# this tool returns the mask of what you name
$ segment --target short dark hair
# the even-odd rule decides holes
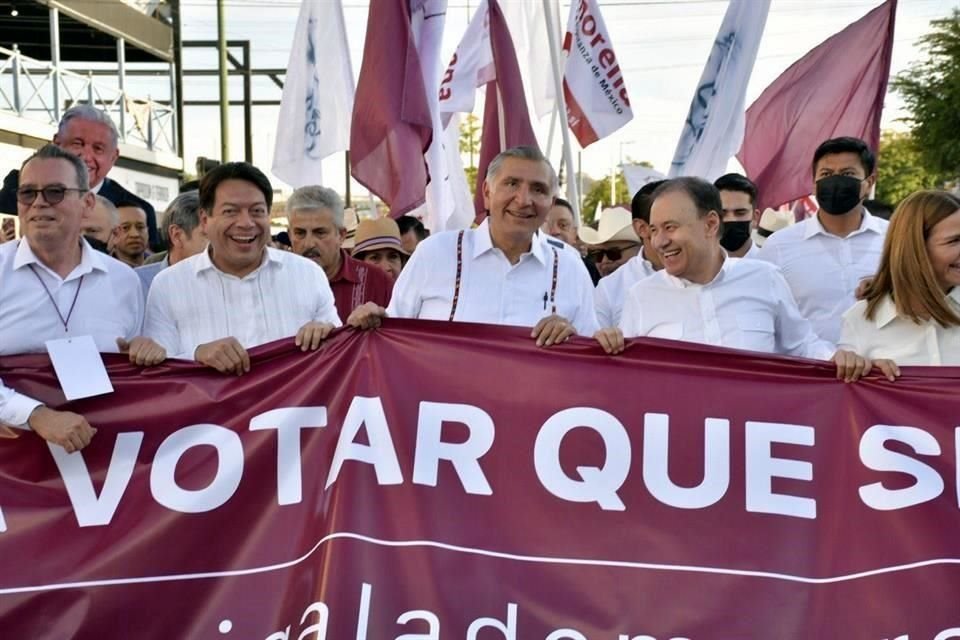
[[[554,206],[560,206],[568,209],[572,215],[573,211],[572,206],[570,202],[563,198],[557,197],[554,201]]]
[[[88,171],[84,162],[80,157],[52,143],[48,143],[41,147],[25,160],[21,165],[21,174],[24,167],[31,161],[35,159],[61,159],[70,163],[76,173],[77,181],[77,187],[85,191],[90,188]]]
[[[890,220],[895,209],[893,205],[883,201],[874,199],[865,199],[862,205],[869,211],[871,215],[888,220]]]
[[[757,186],[748,178],[742,174],[734,173],[729,173],[720,177],[714,182],[714,186],[720,191],[729,191],[740,192],[748,194],[750,198],[751,205],[756,205],[758,193]]]
[[[268,179],[263,172],[253,165],[245,162],[229,162],[217,166],[204,175],[200,183],[199,192],[201,208],[209,213],[213,210],[216,190],[220,183],[231,179],[247,181],[253,184],[263,193],[268,210],[272,208],[273,188]]]
[[[650,210],[653,200],[652,196],[659,186],[663,184],[667,180],[656,180],[647,183],[641,187],[633,197],[631,204],[632,219],[639,219],[649,224],[650,218]]]
[[[421,241],[427,238],[429,234],[421,221],[413,216],[403,215],[395,219],[397,223],[401,236],[413,230],[418,240]]]
[[[705,217],[712,211],[717,214],[720,224],[718,228],[718,238],[722,236],[724,228],[722,213],[722,203],[719,191],[713,184],[699,177],[687,176],[667,180],[657,187],[651,198],[651,204],[660,197],[669,193],[682,192],[688,195],[694,203],[700,218]]]
[[[874,172],[876,164],[876,157],[864,141],[858,138],[846,136],[827,140],[820,144],[813,155],[812,171],[815,176],[817,164],[822,157],[828,155],[848,152],[858,154],[867,177],[871,176]]]

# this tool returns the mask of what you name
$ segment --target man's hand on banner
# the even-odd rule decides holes
[[[601,329],[594,334],[594,338],[596,339],[607,354],[615,355],[623,352],[625,346],[625,342],[623,334],[619,328],[613,327]]]
[[[47,441],[60,446],[69,454],[80,450],[87,446],[97,431],[88,422],[82,415],[71,412],[53,410],[41,404],[30,415],[27,422],[31,429]]]
[[[235,337],[228,337],[222,339],[199,345],[196,350],[194,356],[195,361],[215,369],[220,372],[240,375],[250,371],[250,358],[248,353]]]
[[[363,330],[374,329],[380,327],[382,323],[382,319],[386,316],[386,309],[372,302],[367,302],[355,308],[347,318],[346,325],[352,327]]]
[[[152,339],[141,336],[136,336],[129,343],[122,337],[115,340],[121,353],[127,353],[129,357],[129,362],[138,366],[153,366],[162,363],[167,357],[166,350],[160,345]]]
[[[335,328],[332,324],[310,321],[300,328],[295,338],[295,344],[303,351],[312,351],[316,350]]]
[[[566,319],[556,314],[553,314],[543,318],[536,324],[531,333],[531,338],[536,339],[537,346],[549,346],[565,342],[570,336],[575,335],[575,330],[572,324]]]

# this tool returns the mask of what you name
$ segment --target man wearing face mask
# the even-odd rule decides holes
[[[757,188],[753,182],[741,174],[729,173],[715,180],[714,186],[719,190],[723,207],[722,217],[724,230],[720,242],[730,257],[743,258],[756,258],[760,248],[751,240],[752,233],[759,223],[760,211],[756,208]]]
[[[758,256],[780,267],[803,314],[810,320],[819,336],[836,344],[839,338],[842,314],[855,303],[855,291],[860,280],[873,275],[878,268],[888,222],[870,214],[862,204],[869,195],[875,182],[875,155],[862,140],[850,137],[842,137],[824,141],[815,151],[812,168],[819,211],[815,216],[769,236]]]

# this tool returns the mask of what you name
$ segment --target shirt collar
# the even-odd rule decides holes
[[[90,190],[95,194],[99,194],[100,191],[103,187],[105,183],[106,178],[104,178],[96,185],[92,186]]]
[[[352,283],[357,283],[358,281],[357,270],[354,264],[354,259],[352,259],[346,251],[341,249],[341,263],[338,271],[333,278],[330,279],[330,282],[346,281]]]
[[[669,283],[678,288],[703,287],[707,287],[720,282],[724,279],[725,274],[733,268],[739,259],[729,257],[725,251],[723,253],[724,259],[721,268],[713,279],[709,282],[705,284],[695,283],[686,279],[677,277],[671,275],[664,269],[662,272]]]
[[[846,237],[850,237],[864,232],[869,231],[882,234],[884,231],[882,220],[870,214],[866,207],[862,207],[863,215],[861,222],[860,227]],[[806,220],[806,227],[804,233],[804,240],[808,239],[818,234],[833,235],[826,231],[822,225],[817,214],[816,214]]]
[[[108,270],[102,254],[94,249],[81,237],[81,261],[63,281],[69,281],[87,274],[95,270],[104,272]],[[31,265],[36,265],[58,278],[60,277],[44,264],[40,260],[32,250],[27,239],[23,238],[19,242],[13,265],[14,270]]]
[[[494,249],[489,226],[489,216],[474,230],[473,253],[472,257],[476,258],[486,252]],[[528,253],[533,255],[535,259],[544,264],[546,263],[546,251],[544,235],[538,230],[531,239],[531,248]]]
[[[898,314],[895,303],[890,295],[885,295],[881,300],[877,307],[874,317],[877,328],[882,328],[890,323],[898,317]],[[960,312],[960,287],[954,287],[946,296],[949,305]]]
[[[212,250],[212,246],[208,244],[207,249],[196,256],[196,261],[192,264],[195,275],[199,275],[202,271],[212,270],[226,276],[235,277],[225,273],[218,269],[212,261],[210,254]],[[246,279],[253,276],[266,266],[271,264],[282,268],[282,260],[278,250],[267,247],[265,247],[266,255],[258,268],[240,279]]]

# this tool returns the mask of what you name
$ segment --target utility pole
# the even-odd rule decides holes
[[[219,55],[220,128],[221,142],[221,162],[229,162],[229,127],[228,123],[229,113],[228,76],[227,61],[227,50],[224,13],[224,0],[217,0],[218,51]]]

